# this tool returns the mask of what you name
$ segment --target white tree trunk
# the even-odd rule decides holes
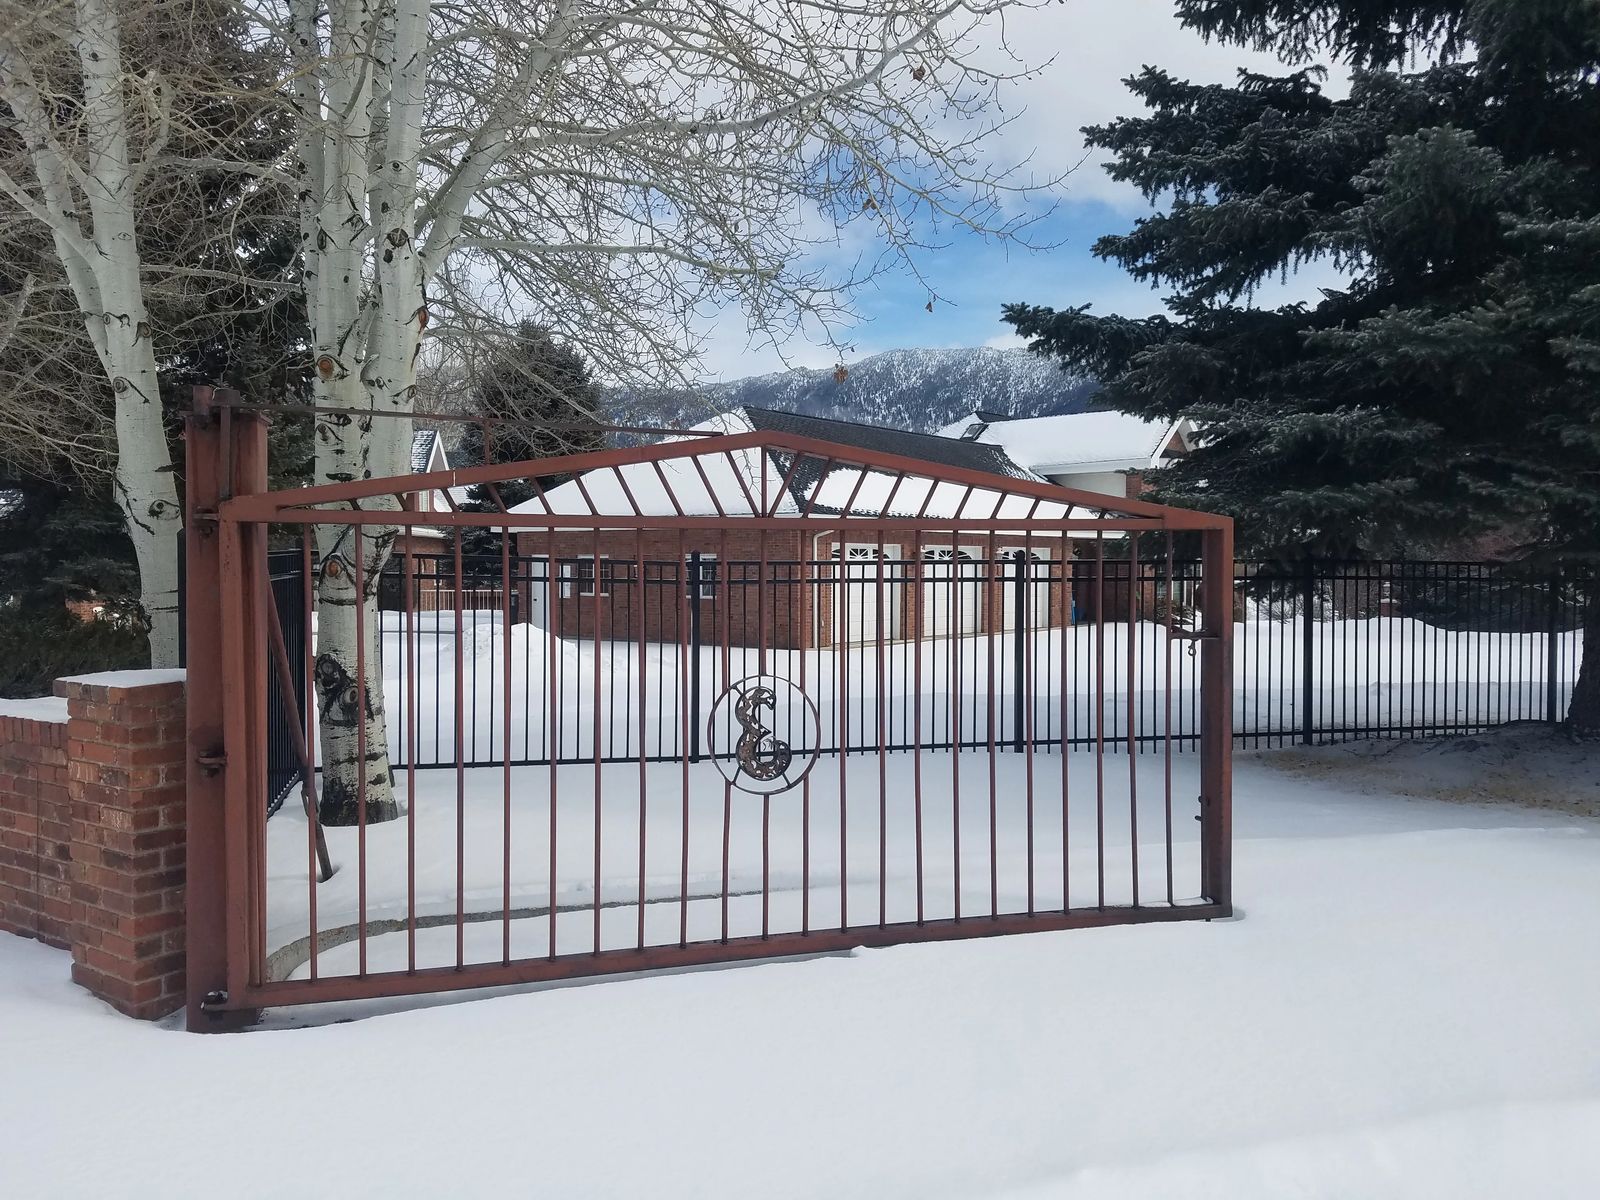
[[[359,417],[372,403],[362,366],[371,349],[371,322],[385,307],[382,294],[368,295],[364,267],[371,236],[365,204],[371,179],[374,89],[382,90],[390,63],[369,58],[371,48],[392,45],[390,10],[363,0],[335,0],[328,6],[330,55],[321,63],[326,99],[301,147],[303,178],[302,234],[308,265],[306,286],[315,350],[315,403],[352,414],[318,418],[315,467],[319,482],[343,482],[404,473],[409,469],[409,422]],[[318,629],[315,688],[319,705],[323,776],[320,814],[326,823],[340,825],[391,820],[399,815],[387,754],[387,732],[379,651],[381,636],[377,593],[395,535],[393,527],[319,525]],[[317,27],[313,4],[296,5],[296,22],[310,31]],[[400,7],[427,10],[427,0],[401,0]]]
[[[136,176],[130,148],[119,15],[105,0],[74,0],[71,34],[83,85],[80,132],[87,159],[81,168],[74,165],[72,152],[57,139],[51,107],[38,90],[22,51],[0,38],[0,90],[24,139],[39,191],[34,197],[7,177],[3,183],[9,196],[50,229],[64,270],[113,394],[117,446],[116,495],[138,563],[142,604],[150,626],[149,638],[152,666],[178,664],[178,539],[182,519],[164,426],[152,332],[143,292],[143,271],[135,219]],[[86,202],[86,215],[76,200],[79,193]]]
[[[148,620],[151,664],[156,667],[176,666],[180,660],[178,620],[178,540],[182,527],[182,511],[177,497],[159,392],[157,366],[149,335],[149,325],[136,287],[124,303],[116,297],[119,288],[107,288],[108,300],[128,316],[129,326],[116,317],[108,325],[105,356],[115,398],[115,423],[118,450],[115,486],[139,569],[141,604]]]

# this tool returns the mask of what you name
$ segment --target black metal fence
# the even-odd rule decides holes
[[[309,698],[305,668],[307,639],[311,634],[305,623],[305,579],[301,552],[292,550],[269,552],[268,578],[272,601],[276,608],[283,633],[294,704],[293,710],[283,702],[283,684],[277,671],[268,671],[267,739],[267,800],[269,817],[277,811],[302,777],[302,769],[296,745],[294,723],[290,712],[303,713]]]
[[[725,562],[693,554],[681,562],[515,556],[509,594],[494,586],[459,586],[452,556],[415,556],[409,606],[397,577],[385,586],[382,646],[392,763],[401,767],[414,744],[417,766],[455,765],[457,712],[465,765],[694,759],[717,751],[706,743],[706,717],[731,682],[762,673],[795,680],[816,706],[820,752],[1066,744],[1140,752],[1170,742],[1181,750],[1197,744],[1199,701],[1196,613],[1199,562],[1085,558],[1064,561],[1011,553],[907,561]],[[1594,591],[1585,580],[1482,562],[1322,563],[1286,572],[1270,564],[1240,561],[1235,568],[1234,730],[1237,744],[1255,748],[1358,738],[1471,733],[1513,720],[1561,720],[1578,672],[1583,608]],[[305,627],[298,552],[272,558],[272,586],[293,664],[303,672]],[[299,777],[284,706],[273,700],[269,775],[275,805]],[[399,685],[408,637],[415,662],[411,694]]]

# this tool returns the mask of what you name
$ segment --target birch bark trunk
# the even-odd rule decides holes
[[[157,367],[142,287],[142,264],[135,230],[135,180],[129,144],[118,17],[105,0],[75,0],[76,48],[84,82],[84,124],[89,158],[82,183],[92,218],[95,258],[88,265],[98,286],[98,311],[85,305],[85,316],[113,391],[118,454],[115,478],[117,493],[139,566],[141,602],[150,625],[149,638],[152,666],[175,666],[179,660],[177,607],[178,537],[182,522],[163,419]]]
[[[315,469],[321,482],[340,482],[408,473],[411,421],[400,418],[362,418],[361,410],[405,412],[409,407],[417,338],[400,335],[394,314],[403,309],[414,318],[421,309],[421,279],[407,280],[404,244],[395,246],[396,229],[407,231],[414,200],[417,149],[402,140],[413,123],[420,141],[420,112],[396,118],[406,102],[403,81],[413,81],[419,106],[426,63],[427,0],[404,0],[382,8],[364,0],[337,0],[329,6],[329,56],[321,63],[325,103],[310,91],[298,98],[303,107],[318,105],[314,127],[322,133],[302,140],[302,233],[316,360],[314,391],[317,404],[348,411],[319,421]],[[319,526],[318,631],[315,686],[319,704],[323,777],[321,817],[328,824],[376,823],[399,817],[389,764],[382,676],[379,586],[398,531],[391,526],[338,526]],[[295,13],[307,52],[314,52],[315,10],[306,4]],[[377,276],[369,281],[362,272],[375,238],[378,251]],[[410,179],[405,201],[396,197],[396,182]],[[397,507],[392,500],[363,507]]]

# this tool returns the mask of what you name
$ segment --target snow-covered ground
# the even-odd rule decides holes
[[[1236,894],[1243,918],[920,945],[799,961],[535,990],[393,1014],[369,1004],[354,1023],[285,1028],[351,1011],[271,1014],[267,1030],[207,1039],[121,1019],[68,983],[65,954],[0,937],[0,1196],[188,1196],[221,1186],[236,1195],[432,1196],[535,1193],[562,1197],[1135,1197],[1590,1198],[1600,1177],[1600,936],[1600,777],[1592,752],[1559,746],[1543,730],[1513,730],[1472,740],[1240,755],[1237,774]]]
[[[1129,758],[1107,755],[1101,773],[1091,752],[1070,753],[1065,782],[1059,753],[928,752],[919,761],[909,754],[823,756],[800,787],[766,799],[727,787],[716,764],[617,764],[465,770],[418,772],[401,786],[407,817],[376,826],[325,830],[336,874],[316,888],[317,930],[346,938],[362,915],[379,926],[367,945],[369,971],[406,969],[413,951],[404,924],[413,898],[418,916],[453,919],[416,935],[415,962],[420,967],[502,961],[539,955],[568,954],[723,937],[721,893],[729,892],[727,937],[817,929],[918,919],[938,919],[1061,909],[1064,884],[1075,909],[1134,902],[1133,817],[1139,825],[1138,898],[1167,904],[1167,791],[1163,756],[1134,756],[1138,787],[1129,791]],[[303,808],[290,803],[268,824],[268,950],[298,948],[274,961],[271,978],[308,974],[311,849]],[[1200,892],[1196,755],[1172,756],[1172,902],[1195,902]],[[322,974],[357,974],[360,945],[348,942],[318,955]],[[465,928],[459,948],[453,918],[458,909],[480,917]],[[597,935],[594,908],[597,887],[602,907]],[[601,837],[595,845],[597,802]]]

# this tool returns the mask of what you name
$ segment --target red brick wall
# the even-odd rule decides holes
[[[0,716],[0,929],[72,950],[74,980],[124,1013],[152,1019],[181,1008],[184,999],[185,751],[184,684],[179,680],[129,672],[59,681],[55,687],[66,703],[66,722]]]
[[[524,533],[517,537],[518,554],[554,558],[556,578],[550,597],[550,616],[560,637],[593,638],[597,611],[602,639],[638,640],[642,614],[645,641],[680,641],[691,610],[685,595],[686,558],[695,551],[719,561],[718,587],[699,603],[702,644],[758,645],[763,641],[772,648],[799,648],[809,620],[811,587],[800,581],[801,532],[732,529],[726,534],[687,532],[681,545],[676,531],[581,533]],[[607,596],[580,595],[584,587],[562,579],[563,560],[593,558],[597,547],[616,577]],[[796,580],[793,586],[755,585],[764,552],[769,576]],[[641,589],[631,585],[641,553],[645,562],[645,584]],[[521,612],[529,612],[529,584],[519,584]],[[730,578],[721,561],[735,564]]]
[[[120,1010],[134,1017],[155,1018],[181,1007],[184,999],[185,716],[182,681],[127,686],[111,675],[94,680],[66,680],[56,685],[68,699],[68,772],[72,811],[72,894],[78,906],[78,929],[73,941],[73,979]]]
[[[70,944],[73,923],[70,870],[71,819],[67,785],[67,722],[0,715],[0,931],[36,938],[50,945],[65,948]]]
[[[602,639],[639,639],[641,591],[645,641],[679,641],[689,611],[674,580],[686,579],[687,571],[675,564],[695,551],[734,563],[732,577],[700,604],[702,645],[719,644],[725,636],[731,646],[810,647],[820,619],[823,646],[832,642],[832,570],[808,565],[815,561],[826,563],[841,539],[828,533],[818,538],[804,531],[729,530],[728,534],[687,532],[680,544],[676,531],[526,534],[517,535],[518,556],[547,556],[555,559],[556,584],[551,590],[551,618],[560,637],[593,638],[597,613]],[[580,595],[580,586],[562,586],[562,560],[590,559],[597,551],[617,576],[607,596]],[[901,565],[886,573],[886,593],[901,578],[898,619],[883,632],[887,639],[910,637],[917,627],[920,601],[913,568]],[[1012,534],[994,537],[996,555],[1026,547],[1047,552],[1057,563],[1064,541]],[[1011,601],[1011,583],[985,584],[983,629],[1001,628],[1001,612]],[[1060,624],[1070,609],[1070,586],[1050,585],[1049,624]],[[885,530],[883,541],[910,556],[916,544],[916,530]],[[630,586],[643,553],[646,585],[640,590]],[[768,568],[768,585],[754,586],[764,552]],[[519,584],[521,612],[529,612],[530,586]],[[988,535],[976,534],[961,540],[987,549]],[[851,542],[877,542],[877,531],[845,539]],[[924,546],[940,545],[948,535],[923,535]],[[1051,576],[1059,582],[1062,568],[1055,565]]]

